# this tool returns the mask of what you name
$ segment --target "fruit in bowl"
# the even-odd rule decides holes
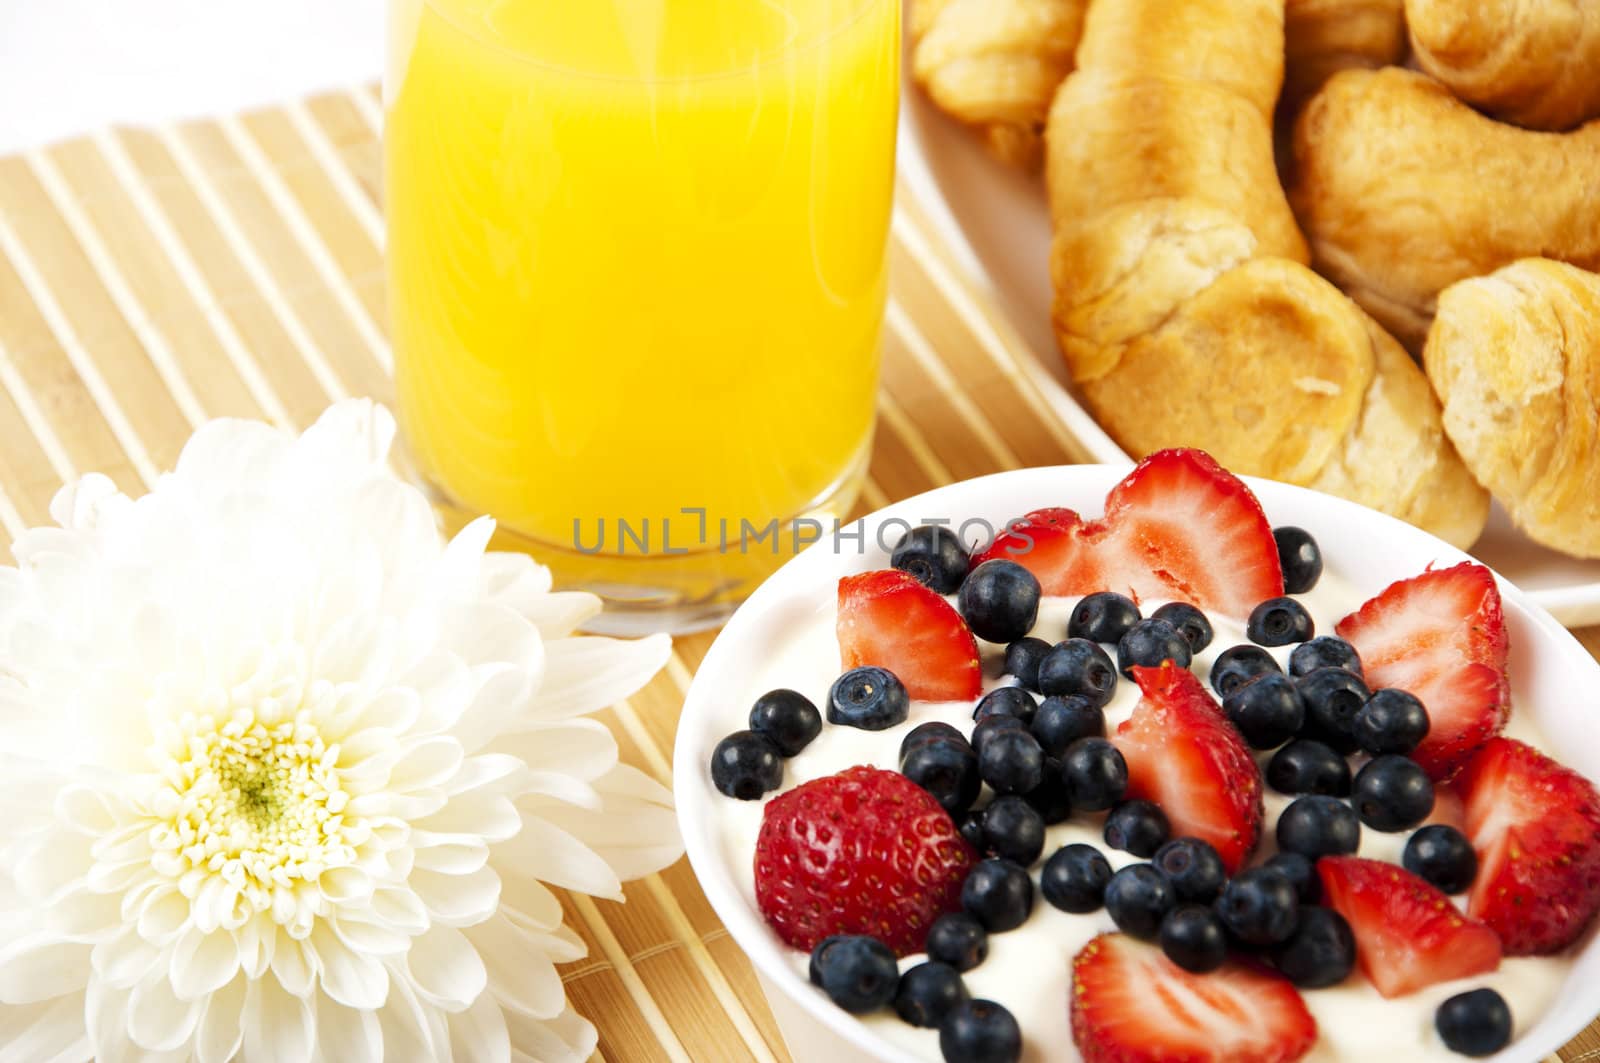
[[[691,859],[711,901],[774,992],[809,1016],[801,1036],[824,1031],[867,1059],[1018,1060],[1125,1059],[1445,1058],[1500,1050],[1531,1061],[1558,1047],[1600,1010],[1600,955],[1587,932],[1600,905],[1600,802],[1588,778],[1600,768],[1577,692],[1592,688],[1600,667],[1562,630],[1479,564],[1425,534],[1348,503],[1277,484],[1240,481],[1198,451],[1161,451],[1126,474],[1100,467],[1027,470],[943,488],[868,519],[861,539],[823,542],[772,578],[719,636],[690,691],[675,756],[680,810]],[[1001,531],[976,547],[951,530],[980,517]],[[734,741],[760,748],[742,775],[721,748]],[[750,712],[782,691],[797,719]]]

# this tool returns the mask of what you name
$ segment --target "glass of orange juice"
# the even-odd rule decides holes
[[[688,629],[716,622],[788,554],[830,531],[855,499],[869,451],[884,299],[898,99],[899,0],[392,0],[384,177],[390,302],[401,420],[411,457],[449,516],[494,515],[503,534],[553,568],[560,583],[608,598],[603,630]]]

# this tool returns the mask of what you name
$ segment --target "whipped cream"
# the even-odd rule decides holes
[[[1510,1005],[1517,1036],[1532,1026],[1554,1000],[1572,962],[1569,957],[1505,957],[1496,973],[1431,986],[1398,999],[1383,999],[1358,969],[1341,985],[1301,992],[1319,1027],[1319,1039],[1307,1060],[1359,1060],[1365,1063],[1463,1059],[1444,1046],[1433,1026],[1434,1011],[1443,1000],[1467,989],[1490,986]],[[1043,858],[1030,869],[1036,888],[1033,912],[1021,928],[990,935],[987,960],[962,976],[971,997],[996,1000],[1012,1012],[1023,1030],[1023,1063],[1079,1059],[1072,1042],[1069,1001],[1072,957],[1095,935],[1117,929],[1106,911],[1074,915],[1054,908],[1036,891]],[[973,703],[913,702],[906,722],[877,733],[829,723],[807,748],[787,762],[783,787],[760,801],[721,801],[717,841],[752,909],[756,907],[753,878],[754,852],[765,801],[801,783],[863,763],[895,771],[900,741],[915,726],[937,719],[971,735]],[[835,631],[835,608],[831,599],[795,628],[784,645],[776,646],[749,690],[730,690],[729,730],[742,726],[737,716],[763,692],[783,686],[798,690],[824,710],[829,687],[841,670]],[[1327,571],[1310,593],[1297,596],[1314,618],[1317,634],[1332,634],[1335,622],[1360,606],[1367,597]],[[1141,859],[1106,846],[1101,832],[1105,814],[1074,812],[1068,821],[1047,827],[1044,858],[1066,843],[1084,842],[1104,853],[1114,870]],[[860,1018],[876,1034],[926,1060],[941,1061],[937,1031],[910,1026],[887,1009]],[[1216,633],[1212,642],[1192,663],[1193,672],[1206,682],[1213,661],[1224,649],[1247,642],[1243,622],[1208,614]],[[1063,639],[1075,598],[1045,598],[1032,634],[1052,644]],[[1397,863],[1410,832],[1382,833],[1363,826],[1358,855]],[[1108,736],[1131,715],[1141,695],[1136,684],[1122,677],[1105,711]],[[1261,841],[1251,863],[1261,863],[1276,852],[1272,827],[1291,799],[1264,786],[1266,811]],[[1004,646],[979,640],[986,691],[1015,681],[1003,673]],[[1532,719],[1514,708],[1506,734],[1549,752]],[[798,950],[786,950],[796,972],[805,979],[809,956]],[[1268,650],[1286,671],[1292,645]],[[926,959],[920,952],[901,959],[902,972]],[[1140,603],[1146,617],[1164,602]],[[1271,753],[1256,753],[1263,769]],[[1464,909],[1465,894],[1451,899]]]

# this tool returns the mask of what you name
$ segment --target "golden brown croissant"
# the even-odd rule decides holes
[[[1037,168],[1042,160],[1042,133],[1050,102],[1063,77],[1070,71],[1088,0],[916,0],[911,9],[912,74],[940,109],[980,130],[991,151],[1003,161],[1026,168]]]
[[[1076,380],[1097,417],[1125,448],[1138,454],[1178,443],[1205,447],[1230,468],[1332,491],[1400,516],[1464,545],[1481,531],[1488,502],[1443,435],[1437,404],[1416,365],[1359,308],[1304,265],[1305,248],[1276,179],[1271,152],[1271,116],[1282,72],[1283,0],[1120,0],[1091,6],[1077,63],[1055,100],[1047,133],[1047,173],[1055,233],[1052,260],[1057,334]]]
[[[1406,55],[1405,0],[1287,0],[1285,15],[1285,77],[1282,97],[1291,113],[1336,72],[1353,67],[1377,67],[1397,63]]]
[[[1293,200],[1319,268],[1412,349],[1420,349],[1439,291],[1455,281],[1490,272],[1521,257],[1545,256],[1592,268],[1600,265],[1600,121],[1560,134],[1527,131],[1480,115],[1426,75],[1391,67],[1380,71],[1347,70],[1333,77],[1304,109],[1295,127]]]
[[[1540,130],[1562,130],[1600,115],[1600,3],[1595,0],[1553,0],[1537,4],[1521,0],[1406,0],[1406,15],[1417,60],[1423,69],[1445,84],[1459,98],[1511,123]]]
[[[1486,276],[1459,282],[1441,292],[1436,317],[1423,352],[1428,376],[1443,402],[1445,428],[1474,475],[1502,502],[1516,524],[1537,542],[1580,557],[1600,557],[1600,275],[1546,259],[1526,259]]]

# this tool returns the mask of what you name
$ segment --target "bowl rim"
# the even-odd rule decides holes
[[[922,1063],[921,1058],[882,1038],[819,995],[790,965],[761,917],[744,898],[721,856],[711,829],[716,800],[726,800],[704,781],[695,735],[720,705],[715,682],[728,660],[734,662],[767,610],[792,603],[790,585],[825,571],[827,578],[814,583],[819,601],[834,588],[842,556],[826,534],[767,578],[728,620],[705,655],[687,690],[674,741],[673,786],[676,811],[690,867],[714,912],[758,972],[765,991],[775,988],[812,1020],[883,1063]],[[1135,466],[1130,462],[1043,466],[1002,471],[936,487],[841,524],[849,529],[859,526],[864,543],[873,543],[877,530],[890,521],[918,521],[909,514],[921,507],[957,510],[959,498],[1015,484],[1019,495],[1035,499],[1009,518],[1039,507],[1042,485],[1060,486],[1061,477],[1082,481],[1073,490],[1105,492]],[[1401,520],[1337,496],[1259,477],[1240,476],[1268,511],[1283,503],[1301,520],[1307,507],[1321,507],[1318,525],[1362,527],[1364,533],[1407,539],[1406,553],[1433,554],[1430,568],[1480,560]],[[1576,656],[1600,683],[1600,661],[1531,596],[1492,570],[1507,614],[1518,613],[1550,652]],[[1596,1018],[1562,1021],[1559,1014],[1547,1013],[1494,1059],[1536,1063],[1567,1044]],[[1579,955],[1600,948],[1592,927]],[[1595,985],[1592,1003],[1600,1013],[1600,984]],[[859,557],[874,557],[873,549],[863,549]]]

